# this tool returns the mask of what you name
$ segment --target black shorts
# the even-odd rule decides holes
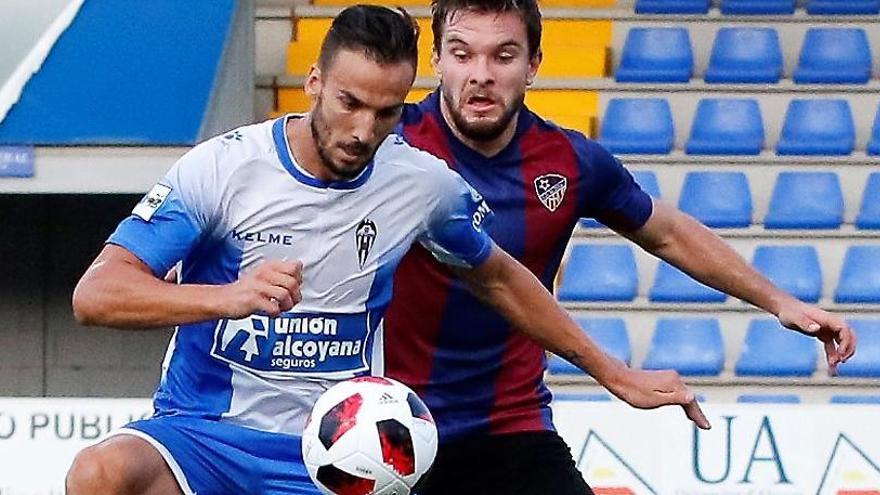
[[[594,495],[576,467],[569,448],[556,432],[540,431],[478,437],[441,445],[430,473],[417,490],[417,495]]]

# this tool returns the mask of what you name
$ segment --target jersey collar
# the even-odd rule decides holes
[[[277,119],[273,125],[273,139],[278,157],[284,167],[292,177],[301,183],[315,188],[347,190],[358,188],[368,180],[372,173],[374,166],[374,159],[370,160],[363,171],[356,178],[345,181],[324,181],[313,176],[297,164],[292,155],[288,139],[285,130],[288,121],[293,118],[303,118],[302,114],[289,114]]]

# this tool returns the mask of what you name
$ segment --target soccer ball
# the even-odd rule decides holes
[[[303,458],[309,474],[316,486],[326,495],[408,495],[429,469],[436,455],[438,440],[437,429],[427,408],[414,392],[399,382],[381,377],[361,377],[339,383],[327,390],[316,402],[303,432],[302,441]]]

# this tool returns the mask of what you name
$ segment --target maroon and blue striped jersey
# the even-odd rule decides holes
[[[422,396],[437,421],[442,443],[466,436],[553,429],[550,406],[551,394],[543,380],[547,356],[539,345],[507,323],[502,316],[479,301],[452,272],[421,247],[415,246],[405,255],[394,277],[394,297],[385,317],[386,347],[386,374],[409,384]],[[536,275],[550,291],[573,228],[581,217],[592,217],[617,230],[630,231],[640,228],[652,213],[652,202],[617,159],[595,142],[574,131],[562,129],[525,108],[519,113],[514,139],[496,155],[489,159],[460,142],[453,134],[440,113],[440,96],[436,91],[419,104],[406,106],[397,132],[410,144],[440,157],[479,191],[494,211],[494,219],[486,228],[494,241]]]

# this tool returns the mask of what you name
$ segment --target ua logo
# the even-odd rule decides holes
[[[356,242],[358,254],[358,259],[360,268],[363,269],[377,234],[377,228],[374,222],[368,218],[361,221],[356,230]]]
[[[535,188],[538,198],[545,207],[551,212],[555,212],[562,202],[567,188],[567,178],[561,175],[553,173],[538,176],[534,181]]]
[[[252,316],[237,320],[221,321],[220,324],[225,326],[221,329],[221,351],[225,352],[232,341],[240,332],[245,332],[248,336],[240,347],[240,351],[244,352],[244,361],[251,362],[254,356],[260,354],[260,349],[257,338],[261,336],[264,340],[268,338],[268,318],[255,316]]]

